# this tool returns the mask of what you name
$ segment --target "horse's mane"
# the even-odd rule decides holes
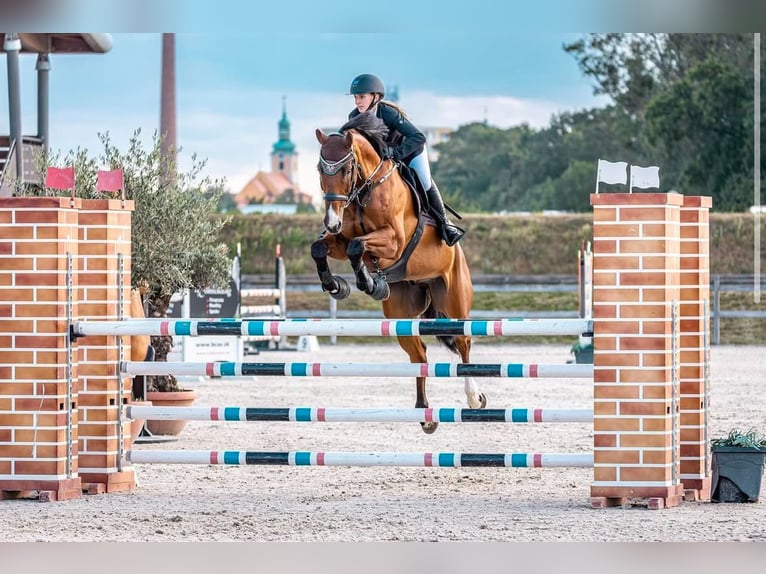
[[[356,130],[368,140],[378,154],[382,155],[383,151],[387,145],[385,141],[389,133],[389,129],[380,117],[379,119],[373,112],[367,111],[355,116],[338,129],[342,133],[352,129]]]

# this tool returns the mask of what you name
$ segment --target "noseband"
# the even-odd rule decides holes
[[[319,168],[324,174],[332,176],[337,174],[346,164],[351,163],[351,179],[350,190],[347,194],[333,193],[325,193],[322,198],[326,201],[343,201],[347,207],[351,202],[356,201],[364,208],[366,204],[362,204],[359,198],[363,191],[367,190],[371,192],[376,187],[384,182],[393,173],[397,166],[396,162],[392,161],[391,169],[377,181],[372,181],[381,168],[385,160],[381,159],[377,166],[361,185],[356,185],[362,175],[361,166],[354,153],[352,148],[344,157],[336,161],[329,161],[322,157],[320,150],[319,164]]]
[[[360,168],[352,149],[348,154],[339,160],[332,162],[325,159],[320,152],[319,163],[319,167],[324,174],[332,176],[336,174],[347,164],[353,161],[352,168],[352,180],[354,172],[358,172]],[[347,206],[352,200],[349,194],[324,193],[323,197],[325,201],[345,201]]]

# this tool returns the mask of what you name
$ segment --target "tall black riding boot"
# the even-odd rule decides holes
[[[432,186],[426,193],[432,214],[439,224],[442,237],[447,245],[452,246],[456,244],[463,236],[465,232],[451,222],[448,216],[440,193],[435,183],[432,182]]]

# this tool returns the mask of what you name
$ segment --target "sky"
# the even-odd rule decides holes
[[[440,32],[331,32],[296,31],[284,33],[276,29],[244,29],[240,26],[226,32],[176,32],[176,107],[180,170],[189,170],[192,153],[207,160],[205,175],[224,179],[227,190],[236,194],[260,170],[270,170],[270,154],[285,98],[292,138],[298,150],[298,183],[302,190],[319,197],[316,167],[319,146],[314,135],[315,128],[340,127],[353,107],[352,97],[347,95],[351,80],[359,73],[374,73],[399,91],[399,102],[417,126],[456,128],[467,123],[487,120],[490,125],[505,128],[526,123],[535,127],[547,126],[553,114],[606,104],[605,98],[593,96],[592,80],[582,74],[574,58],[561,47],[583,35],[575,33],[531,30],[499,30],[491,26],[486,33],[450,27]],[[113,48],[106,54],[51,55],[50,133],[52,149],[64,152],[82,146],[95,154],[102,149],[96,134],[106,132],[120,149],[124,149],[134,129],[141,128],[146,143],[159,127],[161,50],[161,33],[112,33]],[[22,129],[26,135],[37,132],[35,55],[21,55]],[[9,133],[6,63],[0,54],[0,133]]]

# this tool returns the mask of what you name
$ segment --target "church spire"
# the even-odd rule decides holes
[[[290,140],[290,123],[287,116],[286,105],[286,96],[282,96],[283,104],[282,116],[278,123],[278,141],[273,145],[273,153],[281,152],[286,153],[292,153],[295,148],[294,144]]]
[[[283,103],[282,116],[278,123],[278,140],[273,144],[272,153],[272,172],[281,172],[291,183],[296,183],[297,169],[297,154],[294,143],[290,139],[290,123],[287,116],[286,103],[286,96],[283,96]]]

